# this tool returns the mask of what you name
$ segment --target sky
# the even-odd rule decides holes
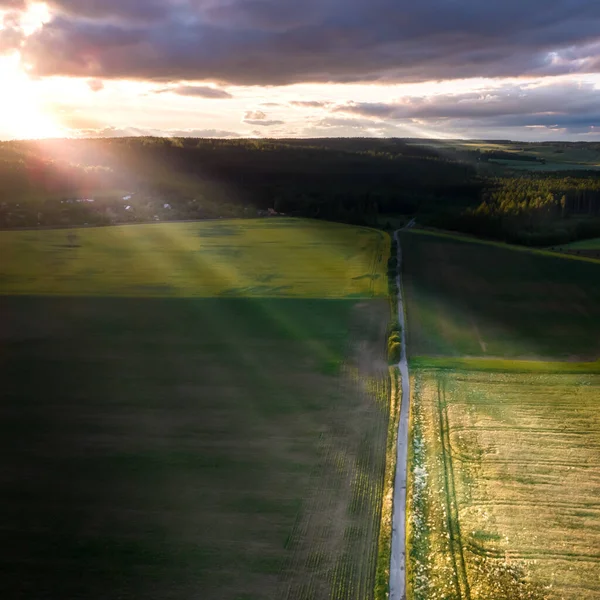
[[[237,138],[242,137],[412,137],[600,141],[600,0],[281,0],[50,0],[43,2],[0,0],[0,139],[150,135]]]

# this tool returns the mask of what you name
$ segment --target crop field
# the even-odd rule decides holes
[[[518,160],[495,159],[490,162],[516,169],[536,171],[558,171],[595,170],[600,168],[600,151],[596,148],[586,144],[542,144],[513,142],[493,143],[495,142],[473,140],[467,142],[458,140],[438,141],[428,141],[416,144],[439,149],[440,153],[467,150],[473,151],[478,149],[482,152],[497,151],[506,152],[517,155],[533,156],[547,162],[533,162]]]
[[[574,249],[596,250],[600,250],[600,238],[584,240],[572,243],[564,246],[565,248]]]
[[[567,160],[557,160],[554,156],[545,163],[522,161],[523,160],[498,159],[490,160],[489,163],[503,166],[512,169],[523,171],[543,172],[564,171],[596,171],[600,169],[600,165],[593,163],[587,163],[571,162]],[[538,152],[532,152],[540,158],[545,158],[544,155]]]
[[[175,224],[1,234],[0,361],[3,401],[0,410],[0,528],[4,536],[0,554],[0,597],[5,598],[118,598],[222,600],[372,598],[375,585],[391,405],[385,344],[389,305],[384,295],[389,239],[378,232],[357,228],[283,220]]]
[[[557,359],[590,362],[600,358],[600,263],[547,253],[519,251],[501,244],[483,243],[469,239],[410,230],[402,233],[404,284],[408,317],[408,350],[410,358],[440,356],[539,359]]]
[[[389,251],[389,236],[374,230],[306,220],[284,219],[224,220],[213,222],[173,223],[43,231],[11,231],[0,234],[0,293],[15,294],[182,297],[247,296],[322,298],[359,297],[384,297],[386,292],[385,268]]]
[[[583,240],[580,241],[553,248],[553,250],[566,253],[570,255],[589,257],[600,261],[600,238],[593,239]]]
[[[413,600],[445,599],[592,600],[600,596],[600,396],[600,374],[576,374],[552,373],[550,366],[545,373],[496,372],[425,369],[413,370],[412,425],[413,429],[409,534],[410,554],[409,569]]]
[[[410,600],[442,598],[449,600],[590,600],[600,596],[600,412],[600,266],[594,262],[427,232],[403,232],[404,284],[408,321],[408,346],[411,370],[411,442],[408,511],[408,579]]]

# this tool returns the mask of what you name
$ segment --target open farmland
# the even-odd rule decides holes
[[[600,238],[596,238],[594,239],[582,240],[580,241],[553,248],[555,250],[577,256],[582,256],[600,260]]]
[[[0,514],[3,543],[0,553],[0,595],[4,598],[284,599],[370,598],[374,590],[389,414],[388,369],[383,352],[389,307],[384,295],[389,239],[378,232],[357,228],[286,220],[159,225],[1,234],[0,376],[2,380]]]
[[[457,152],[478,151],[482,153],[499,152],[507,155],[507,159],[491,158],[490,162],[514,169],[537,171],[561,171],[594,170],[600,168],[600,150],[594,144],[578,143],[557,143],[547,142],[543,143],[527,142],[498,142],[473,140],[469,141],[459,140],[426,140],[412,143],[418,146],[423,146],[435,149],[442,155],[451,156]],[[524,156],[536,160],[523,160]],[[511,160],[510,155],[514,155],[515,160]]]
[[[449,599],[538,599],[592,600],[600,595],[600,415],[600,374],[552,374],[549,364],[544,375],[527,373],[417,369],[413,375],[413,456],[410,534],[411,550],[410,566],[414,600],[442,597]]]
[[[5,294],[198,297],[235,296],[300,297],[304,298],[381,297],[386,293],[385,267],[389,253],[389,242],[386,236],[373,230],[307,220],[284,219],[262,220],[222,220],[214,222],[172,223],[98,228],[3,232],[0,238],[0,290]]]
[[[408,351],[411,358],[422,356],[469,356],[515,358],[558,358],[567,360],[594,361],[600,356],[600,263],[518,249],[500,244],[410,230],[402,233],[404,281],[408,316]]]
[[[600,250],[600,237],[595,239],[590,239],[572,243],[564,246],[565,248],[574,249],[579,249]]]
[[[600,502],[600,421],[598,415],[600,399],[600,266],[594,262],[517,249],[497,243],[483,243],[455,236],[412,231],[402,233],[412,395],[409,503],[409,596],[414,600],[437,598],[476,600],[590,600],[600,595]]]

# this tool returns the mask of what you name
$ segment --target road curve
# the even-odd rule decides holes
[[[397,456],[393,503],[392,526],[392,540],[389,589],[389,600],[406,600],[406,506],[407,474],[409,431],[410,386],[406,347],[406,323],[403,298],[401,273],[402,269],[402,255],[398,230],[394,235],[397,245],[397,256],[398,260],[396,281],[398,293],[398,316],[401,329],[401,358],[398,366],[400,371],[402,392],[397,445]]]

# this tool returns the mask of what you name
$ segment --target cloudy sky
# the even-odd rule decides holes
[[[0,0],[0,139],[59,136],[188,135],[207,137],[284,137],[367,136],[600,140],[600,0],[301,0],[48,0],[44,2]]]

